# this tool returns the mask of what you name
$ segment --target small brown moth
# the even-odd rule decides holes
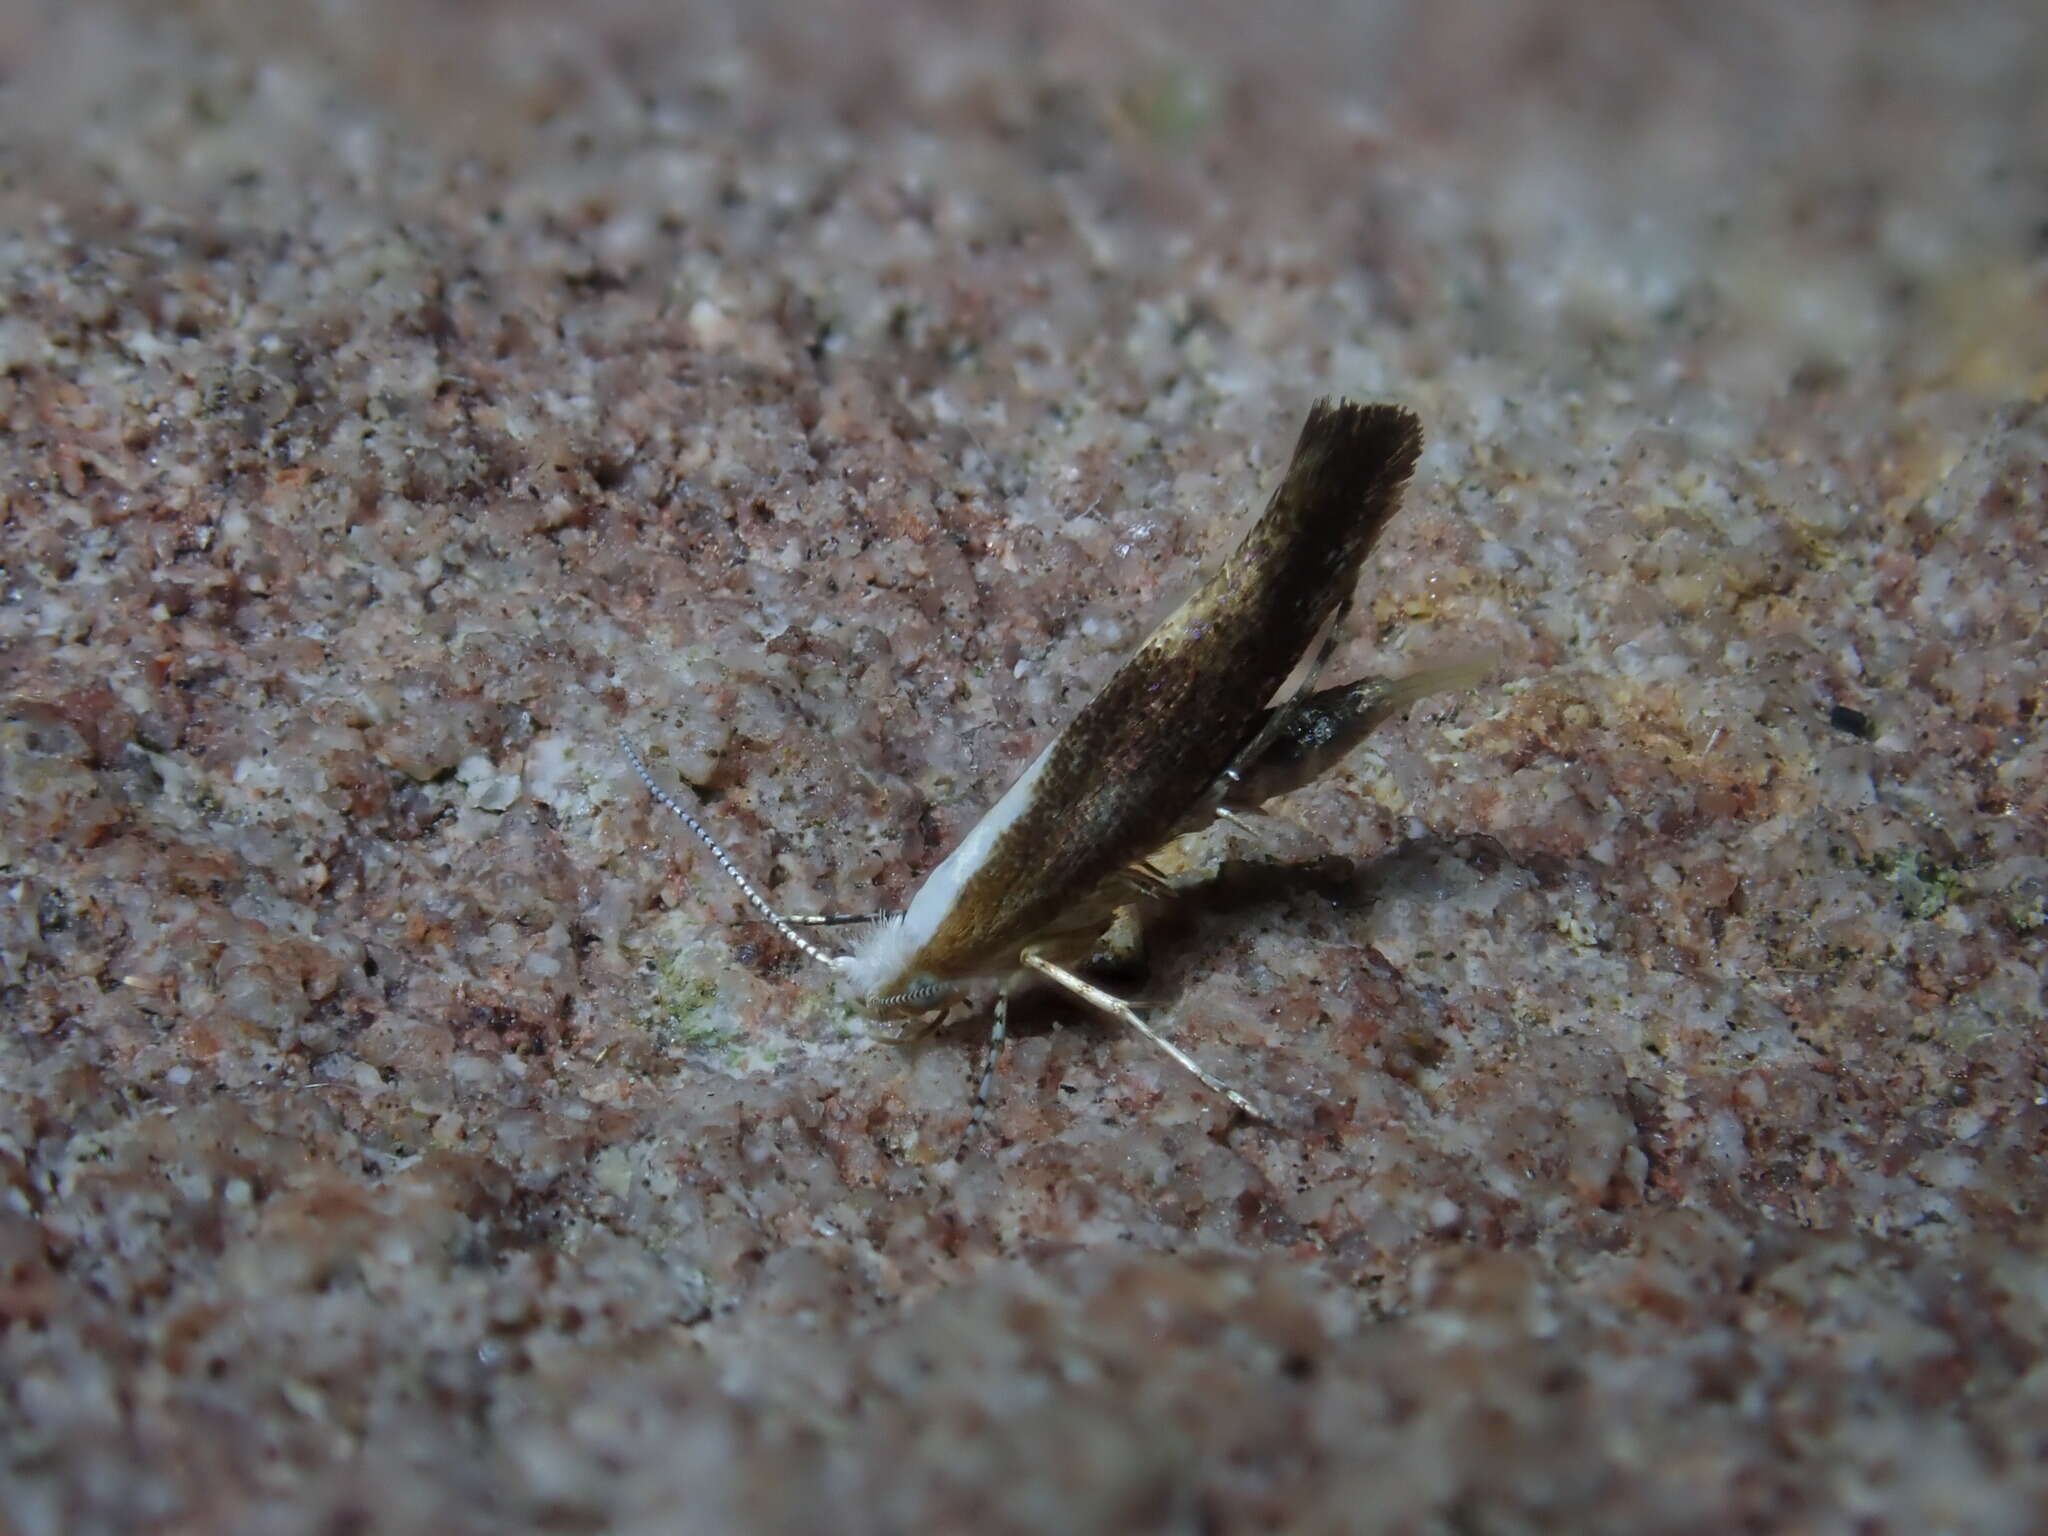
[[[1426,693],[1473,683],[1485,668],[1457,667],[1311,692],[1367,555],[1394,512],[1421,450],[1417,417],[1396,405],[1322,401],[1312,408],[1273,500],[1231,556],[1162,623],[921,885],[905,911],[868,918],[786,917],[775,910],[692,814],[661,788],[622,736],[624,750],[652,794],[682,819],[766,919],[807,955],[839,972],[873,1018],[928,1021],[897,1036],[910,1039],[942,1024],[950,1005],[982,983],[997,987],[994,1026],[975,1101],[978,1110],[1006,1030],[1008,998],[1033,977],[1044,978],[1145,1036],[1214,1091],[1254,1118],[1266,1118],[1246,1097],[1218,1081],[1130,1006],[1077,974],[1120,912],[1166,894],[1146,860],[1180,835],[1297,788],[1328,769],[1375,726]],[[860,921],[874,926],[850,955],[828,954],[796,927]],[[1271,703],[1320,636],[1322,642],[1294,696]]]

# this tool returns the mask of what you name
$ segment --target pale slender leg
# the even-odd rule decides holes
[[[914,1017],[891,1022],[877,1021],[869,1026],[869,1038],[883,1045],[896,1046],[909,1046],[924,1040],[946,1024],[950,1015],[952,1004],[950,1000],[942,1000],[934,1003],[929,1011]]]
[[[1269,1117],[1258,1109],[1242,1094],[1219,1081],[1182,1049],[1155,1030],[1127,1003],[1032,949],[1026,949],[1021,956],[1022,964],[1051,980],[1076,997],[1142,1035],[1174,1060],[1213,1092],[1223,1097],[1255,1121],[1267,1122]]]
[[[1146,945],[1145,934],[1136,905],[1128,905],[1117,909],[1097,940],[1089,957],[1090,964],[1105,962],[1120,967],[1129,967],[1142,960]]]
[[[1285,851],[1270,829],[1242,813],[1226,807],[1217,809],[1216,819],[1229,822],[1261,845],[1269,854],[1278,855]],[[1280,820],[1262,812],[1258,815],[1263,821]]]
[[[1168,879],[1149,863],[1141,861],[1125,868],[1115,877],[1131,895],[1140,900],[1159,902],[1169,900],[1175,892]]]

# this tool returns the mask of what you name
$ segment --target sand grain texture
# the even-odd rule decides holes
[[[1247,30],[1225,8],[872,6],[843,16],[644,6],[15,3],[0,18],[0,1513],[11,1531],[2026,1530],[2048,1522],[2043,1026],[2048,874],[2041,614],[2048,609],[2048,44],[2032,7],[1310,6]],[[1316,395],[1401,400],[1430,441],[1331,676],[1501,654],[1515,682],[1422,707],[1292,804],[1300,851],[1277,871],[1239,844],[1214,894],[1156,932],[1142,989],[1208,1065],[1281,1109],[1278,1129],[1244,1126],[1143,1045],[1050,1003],[1022,1012],[977,1154],[952,1163],[982,1031],[881,1049],[654,809],[610,744],[619,725],[698,787],[735,850],[793,909],[898,904],[1251,515]]]

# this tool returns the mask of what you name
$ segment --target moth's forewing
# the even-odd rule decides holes
[[[1357,580],[1361,564],[1394,511],[1421,449],[1420,422],[1398,406],[1324,401],[1311,410],[1282,481],[1264,513],[1222,567],[1177,609],[1061,733],[1029,775],[1028,795],[1018,804],[1006,798],[958,852],[987,839],[933,930],[902,960],[898,977],[962,978],[1006,968],[1026,944],[1074,924],[1074,913],[1107,878],[1165,843],[1257,725],[1276,691]]]

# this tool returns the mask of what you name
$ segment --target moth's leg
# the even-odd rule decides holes
[[[1142,961],[1145,949],[1145,936],[1138,908],[1133,904],[1117,909],[1097,940],[1087,960],[1092,965],[1106,965],[1128,969]]]
[[[1229,822],[1259,843],[1269,854],[1278,855],[1285,851],[1280,842],[1263,822],[1285,819],[1270,817],[1260,812],[1257,819],[1228,807],[1219,807],[1216,811],[1216,819]]]
[[[1246,769],[1263,755],[1286,727],[1299,703],[1313,691],[1322,670],[1334,652],[1341,629],[1351,609],[1351,600],[1347,597],[1339,602],[1326,627],[1314,659],[1293,695],[1269,712],[1264,725],[1236,754],[1204,793],[1202,804],[1207,811],[1215,811],[1242,782]]]
[[[996,997],[991,1030],[978,1075],[968,1121],[961,1138],[960,1148],[962,1154],[976,1135],[985,1109],[996,1069],[1006,1041],[1010,988],[1006,984]]]
[[[1155,1030],[1127,1003],[1046,957],[1035,947],[1024,950],[1020,958],[1025,966],[1043,975],[1079,999],[1139,1033],[1163,1051],[1213,1092],[1223,1097],[1252,1119],[1266,1123],[1269,1119],[1241,1093],[1218,1080],[1178,1046]]]
[[[1167,877],[1148,861],[1139,861],[1118,872],[1112,880],[1136,899],[1156,902],[1170,900],[1175,892]]]
[[[902,1020],[878,1021],[871,1030],[870,1037],[880,1044],[891,1046],[906,1046],[914,1044],[934,1033],[946,1023],[952,1007],[951,1002],[938,1005],[930,1012]]]
[[[886,922],[900,917],[902,912],[886,910],[872,913],[850,914],[784,914],[784,920],[794,926],[839,926]]]

